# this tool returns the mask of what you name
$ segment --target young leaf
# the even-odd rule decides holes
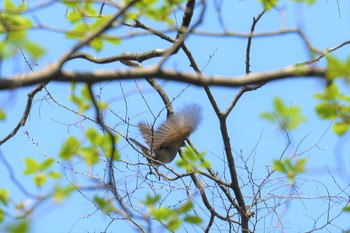
[[[350,125],[349,124],[348,122],[337,122],[333,125],[333,129],[335,133],[339,136],[341,136],[345,134],[348,130]]]
[[[174,216],[170,219],[170,220],[167,225],[167,229],[173,232],[174,231],[178,228],[180,227],[182,222],[181,221],[178,217]]]
[[[0,208],[0,224],[4,221],[5,215],[4,211]]]
[[[51,178],[56,180],[61,178],[61,173],[60,172],[52,171],[50,172],[48,172],[47,175]]]
[[[202,219],[198,216],[186,216],[184,219],[184,221],[192,224],[197,224],[197,225],[201,223],[202,223]]]
[[[53,199],[58,203],[62,202],[64,198],[65,198],[69,195],[75,190],[74,186],[70,185],[65,187],[60,186],[56,186],[54,189],[53,195]]]
[[[72,159],[72,158],[77,152],[80,146],[80,143],[76,137],[72,136],[69,136],[66,141],[63,145],[59,154],[59,157],[64,160],[68,160]]]
[[[9,194],[7,189],[0,189],[0,202],[5,205],[7,205],[9,197]]]
[[[27,175],[29,174],[33,174],[39,171],[40,164],[36,161],[35,160],[28,157],[26,157],[25,160],[25,164],[26,168],[23,172],[23,174]]]
[[[96,196],[94,197],[94,201],[98,206],[101,211],[106,214],[112,212],[116,211],[115,210],[112,204],[112,200],[110,199],[106,200],[103,198]]]
[[[161,208],[151,210],[151,215],[157,219],[158,220],[165,220],[169,218],[169,217],[173,215],[174,211],[173,210],[166,207],[159,207]]]
[[[9,233],[28,233],[30,229],[29,223],[27,221],[23,220],[21,221],[16,221],[16,222],[6,226],[6,232]]]
[[[39,169],[41,171],[47,170],[49,168],[55,163],[55,159],[51,158],[46,159],[43,163],[40,164]]]
[[[0,120],[5,120],[6,116],[6,114],[4,110],[0,109]]]
[[[46,175],[42,173],[40,173],[34,176],[34,182],[37,186],[37,187],[41,188],[44,184],[45,185],[47,178],[46,180]]]

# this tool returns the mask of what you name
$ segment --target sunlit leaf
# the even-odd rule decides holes
[[[67,14],[67,19],[72,23],[74,23],[80,21],[82,19],[82,15],[79,11],[75,10],[70,10]]]
[[[280,172],[285,173],[286,173],[287,170],[286,169],[282,161],[278,160],[274,160],[273,165],[273,169]]]
[[[0,224],[4,221],[5,215],[4,211],[0,208]]]
[[[278,1],[279,0],[259,0],[263,5],[265,9],[265,10],[269,10],[275,6],[277,5]]]
[[[70,185],[65,187],[59,186],[55,186],[54,190],[53,195],[54,200],[58,203],[62,202],[65,198],[69,196],[75,189],[73,186]]]
[[[91,47],[97,51],[101,51],[102,50],[104,46],[103,44],[103,40],[100,38],[96,38],[92,40],[89,44]]]
[[[41,173],[40,173],[34,176],[34,182],[39,188],[46,184],[47,179],[45,174]]]
[[[112,212],[116,211],[115,210],[115,209],[112,204],[112,200],[110,199],[107,200],[103,198],[96,196],[95,196],[93,200],[94,200],[94,201],[98,206],[101,211],[106,214]]]
[[[5,205],[7,205],[9,197],[9,193],[7,189],[0,189],[0,202]]]
[[[146,197],[145,201],[141,202],[144,204],[148,206],[152,206],[158,202],[160,200],[161,196],[158,194],[157,194],[153,196],[149,194],[147,194]]]
[[[315,109],[317,113],[319,116],[320,117],[324,119],[336,119],[338,115],[337,116],[337,112],[336,105],[331,104],[327,102],[323,102],[317,105],[316,105]]]
[[[5,227],[7,233],[28,233],[30,229],[30,226],[28,222],[24,220],[20,220],[22,221],[17,221],[10,224]]]
[[[151,212],[152,216],[156,218],[158,220],[164,220],[168,219],[172,214],[173,216],[174,211],[166,207],[159,207],[161,208],[151,210]]]
[[[295,164],[295,171],[298,173],[304,173],[305,171],[305,166],[307,162],[307,158],[301,158],[303,159],[299,159]]]
[[[186,216],[184,219],[184,221],[192,224],[198,224],[202,223],[202,219],[198,216]]]
[[[46,159],[43,163],[40,164],[39,169],[41,171],[47,170],[49,168],[55,163],[55,159],[51,158]]]
[[[59,156],[61,159],[68,160],[72,159],[72,158],[77,152],[80,146],[80,143],[76,137],[72,136],[69,136],[66,141],[61,148],[61,150],[59,154]]]
[[[53,179],[60,179],[61,177],[61,173],[59,172],[53,171],[51,171],[47,173],[48,176]]]
[[[41,46],[40,45],[33,42],[28,41],[22,45],[23,47],[29,54],[33,59],[38,59],[42,57],[46,52],[46,50]]]
[[[175,216],[172,217],[174,218],[171,218],[167,225],[167,229],[171,231],[174,231],[181,226],[182,221],[177,217]]]
[[[334,132],[338,135],[341,136],[345,134],[348,130],[350,125],[348,124],[350,123],[344,122],[336,122],[335,124],[334,122],[333,128]]]
[[[96,148],[84,147],[79,151],[80,153],[83,157],[85,161],[88,166],[91,166],[99,162],[99,154]]]
[[[0,120],[5,120],[6,118],[6,114],[4,110],[0,109]]]
[[[25,160],[25,164],[26,168],[23,172],[23,174],[27,175],[29,174],[33,174],[37,172],[38,170],[39,172],[40,164],[38,162],[33,159],[29,157],[26,157]]]
[[[205,161],[201,161],[200,166],[201,167],[207,169],[211,168],[211,162],[207,160],[203,160]]]
[[[348,205],[344,207],[343,210],[345,212],[350,212],[350,205]]]
[[[193,207],[193,206],[192,202],[188,201],[187,202],[183,204],[180,208],[178,208],[176,212],[180,214],[182,213],[186,213],[192,209]]]

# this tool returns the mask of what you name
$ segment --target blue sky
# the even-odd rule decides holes
[[[349,168],[349,134],[340,139],[330,129],[331,122],[323,121],[317,117],[314,108],[317,102],[311,95],[322,90],[324,85],[321,80],[308,78],[278,81],[267,84],[256,91],[246,93],[241,99],[228,119],[230,138],[243,184],[247,178],[240,155],[245,158],[252,154],[249,164],[255,163],[254,177],[258,180],[266,175],[266,166],[271,165],[273,160],[280,156],[286,145],[286,135],[274,125],[261,119],[259,114],[264,111],[271,111],[273,98],[279,95],[287,104],[300,106],[308,121],[302,124],[300,128],[290,134],[292,142],[286,153],[287,158],[296,153],[300,158],[308,157],[307,172],[296,180],[297,191],[303,198],[276,209],[284,221],[284,232],[303,232],[312,228],[314,218],[327,210],[327,203],[312,199],[316,196],[329,195],[340,195],[341,191],[335,184],[335,179],[341,187],[346,187],[349,179],[350,172],[340,173],[342,167],[346,172]],[[26,126],[21,129],[16,136],[1,146],[1,152],[12,165],[20,182],[32,192],[45,193],[48,189],[38,190],[31,185],[31,177],[23,177],[24,157],[30,156],[40,161],[47,156],[57,159],[59,150],[65,139],[72,134],[80,138],[88,126],[97,126],[62,108],[47,97],[47,93],[44,91],[36,95],[32,110]],[[286,28],[301,27],[315,47],[322,49],[333,47],[348,39],[350,34],[350,1],[339,0],[339,10],[336,1],[318,1],[314,6],[306,6],[285,1],[280,1],[279,8],[284,10]],[[101,232],[108,226],[110,219],[100,214],[87,197],[91,197],[94,192],[86,192],[86,196],[76,193],[61,204],[48,201],[40,205],[31,218],[33,222],[32,232]],[[159,81],[172,99],[175,98],[174,105],[175,110],[181,108],[185,103],[194,102],[200,104],[203,110],[203,120],[198,129],[191,137],[198,150],[206,152],[206,158],[211,161],[214,169],[220,172],[225,170],[222,161],[224,152],[216,117],[202,88],[179,83]],[[192,35],[187,39],[187,44],[202,69],[207,64],[204,73],[212,75],[243,75],[245,68],[245,52],[247,39],[230,37],[221,38]],[[267,37],[253,39],[251,51],[251,71],[256,72],[276,69],[310,59],[304,44],[295,33],[281,36]],[[95,94],[101,90],[101,97],[110,103],[110,108],[119,116],[126,117],[126,109],[121,90],[121,86],[127,95],[128,113],[132,125],[143,119],[151,120],[151,116],[133,81],[126,82],[101,83],[95,85]],[[249,32],[252,20],[262,11],[261,3],[251,0],[243,1],[225,0],[223,10],[224,22],[231,32]],[[0,139],[8,134],[18,122],[23,111],[27,94],[33,87],[12,91],[0,92],[0,104],[7,112],[6,122],[0,122]],[[53,61],[75,43],[58,33],[31,31],[31,38],[40,42],[49,51],[46,57],[38,62],[37,70]],[[123,41],[122,46],[111,46],[97,56],[102,57],[129,51],[138,52],[169,46],[166,42],[149,36]],[[51,7],[37,13],[36,17],[46,24],[61,27],[67,26],[64,18],[65,8]],[[276,10],[271,10],[264,15],[256,27],[256,32],[275,31],[281,29],[280,13]],[[75,108],[69,101],[69,84],[50,83],[47,88],[53,97],[63,105]],[[101,66],[92,64],[86,61],[79,60],[68,62],[63,68],[82,71],[98,69],[121,69],[123,65],[116,63]],[[29,72],[20,55],[3,63],[1,73],[7,75],[19,72]],[[208,1],[208,8],[205,19],[198,29],[202,31],[221,31],[212,6],[212,1]],[[0,187],[10,188],[11,198],[18,200],[29,201],[11,182],[8,172],[1,163],[0,175],[3,181]],[[225,109],[239,89],[211,88],[220,107]],[[153,111],[158,112],[162,107],[160,98],[144,81],[138,80],[141,89],[145,91],[145,98]],[[145,161],[143,157],[129,147],[122,139],[118,144],[122,159],[130,162]],[[118,175],[120,184],[128,184],[133,188],[137,183],[137,168],[122,168]],[[167,68],[190,71],[189,63],[181,52],[165,64]],[[285,185],[282,175],[275,175],[271,188],[281,195],[296,194],[294,189]],[[106,123],[125,134],[127,129],[116,116],[110,112],[106,112]],[[109,227],[107,232],[123,232],[131,226],[127,222],[115,221]],[[282,230],[275,216],[269,217],[264,224],[270,224],[267,232],[274,232],[275,228]],[[345,214],[334,222],[344,228],[349,227],[349,214]],[[349,56],[349,47],[346,46],[333,53],[342,59]],[[338,203],[329,203],[333,207],[331,214],[335,215],[345,203],[338,199]],[[100,177],[103,176],[103,166],[97,166],[91,170],[84,170]],[[68,177],[73,177],[68,169],[57,163],[55,169],[65,172]],[[130,136],[141,139],[136,127],[130,127]],[[149,190],[145,189],[132,199],[141,199]],[[90,184],[83,175],[75,177],[86,185]],[[316,226],[324,225],[325,215],[322,215]],[[169,196],[166,203],[175,202],[174,196]],[[267,187],[263,195],[274,192]],[[349,94],[348,87],[343,85],[342,89]],[[169,166],[178,170],[174,161]],[[76,168],[82,168],[82,163],[75,163]],[[86,114],[93,117],[94,113],[90,111]],[[175,190],[173,195],[184,193]],[[325,65],[324,60],[315,65]],[[339,229],[329,228],[333,233]],[[194,190],[193,197],[199,198]],[[35,6],[36,0],[29,3]],[[158,190],[163,194],[169,191]],[[150,61],[142,65],[152,64]],[[173,184],[181,185],[181,181]],[[177,14],[178,21],[182,18]],[[84,51],[92,52],[91,48]],[[248,195],[250,191],[244,188]]]

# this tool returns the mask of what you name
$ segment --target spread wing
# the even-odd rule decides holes
[[[186,138],[194,131],[199,123],[201,118],[200,112],[201,108],[197,105],[188,105],[183,108],[180,112],[176,113],[168,118],[159,128],[154,134],[153,137],[154,139],[152,148],[155,149],[160,147],[165,148],[172,146],[177,148],[181,146]]]
[[[150,149],[151,147],[152,149],[153,134],[152,130],[152,126],[147,122],[141,122],[138,124],[138,128],[139,127],[142,134],[146,142]]]

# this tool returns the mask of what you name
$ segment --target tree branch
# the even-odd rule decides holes
[[[136,79],[151,78],[155,77],[161,79],[193,84],[199,86],[214,86],[239,87],[277,80],[296,78],[310,78],[319,77],[324,78],[326,75],[327,69],[310,66],[290,66],[276,70],[263,72],[251,73],[248,79],[246,75],[236,77],[232,76],[208,76],[203,74],[182,72],[168,69],[159,69],[156,67],[148,67],[131,70],[108,70],[89,72],[59,71],[57,73],[54,65],[53,67],[48,66],[48,67],[38,72],[15,75],[10,78],[6,78],[0,77],[0,90],[9,89],[13,89],[21,87],[29,86],[46,81],[69,82],[95,83],[116,80],[131,80]]]

